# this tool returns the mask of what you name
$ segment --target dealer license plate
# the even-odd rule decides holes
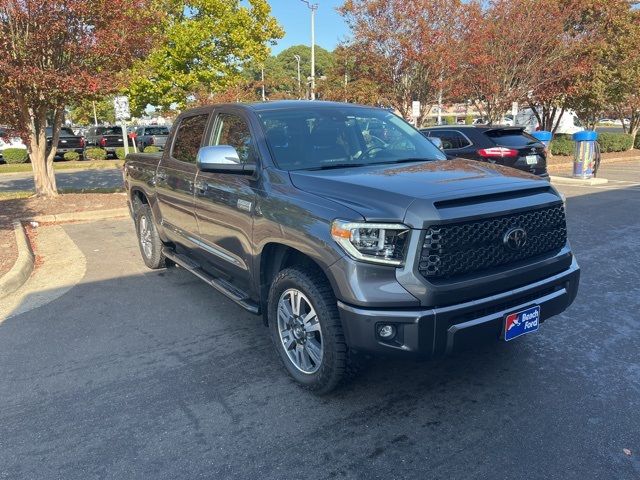
[[[505,341],[509,341],[522,335],[537,331],[539,327],[540,319],[540,306],[535,306],[524,310],[506,315],[505,317],[504,336]]]

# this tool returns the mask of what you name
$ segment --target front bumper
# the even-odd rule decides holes
[[[373,309],[351,306],[338,301],[339,309],[347,342],[351,349],[374,353],[411,353],[423,356],[435,356],[453,353],[475,345],[499,340],[503,335],[504,315],[522,310],[533,305],[540,305],[541,322],[560,313],[570,306],[577,294],[580,272],[578,264],[574,258],[569,269],[547,278],[525,286],[479,299],[445,307],[425,309]],[[379,324],[393,324],[398,334],[391,340],[383,340],[376,335]]]

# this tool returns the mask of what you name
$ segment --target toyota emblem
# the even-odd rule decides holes
[[[506,247],[510,250],[514,251],[518,251],[523,248],[526,244],[527,240],[527,234],[525,230],[519,227],[508,229],[503,238],[503,242]]]

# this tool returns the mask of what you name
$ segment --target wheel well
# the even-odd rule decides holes
[[[149,204],[148,200],[144,192],[138,189],[134,189],[131,193],[131,199],[133,211],[136,212],[138,208],[139,204]]]
[[[274,243],[270,243],[265,246],[260,257],[261,258],[260,269],[260,288],[261,308],[265,325],[268,324],[267,306],[269,289],[273,279],[283,269],[295,266],[299,266],[311,270],[320,272],[324,275],[323,268],[310,257],[301,251],[285,245]]]

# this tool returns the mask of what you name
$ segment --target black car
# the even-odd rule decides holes
[[[544,177],[548,177],[546,162],[546,149],[544,144],[524,131],[524,127],[494,126],[483,125],[479,126],[473,125],[469,126],[452,126],[432,127],[420,130],[426,137],[437,137],[441,139],[443,151],[451,158],[463,158],[493,163],[515,168]]]
[[[85,145],[85,139],[81,136],[75,134],[71,128],[67,127],[61,127],[56,152],[56,158],[59,159],[63,158],[65,153],[70,152],[75,152],[82,155]],[[48,150],[51,146],[53,133],[51,127],[46,128],[47,146]]]
[[[87,148],[95,147],[104,149],[108,154],[115,155],[116,153],[116,149],[124,146],[122,132],[122,127],[118,126],[100,126],[96,127],[91,127],[87,133],[86,138],[86,144]]]

